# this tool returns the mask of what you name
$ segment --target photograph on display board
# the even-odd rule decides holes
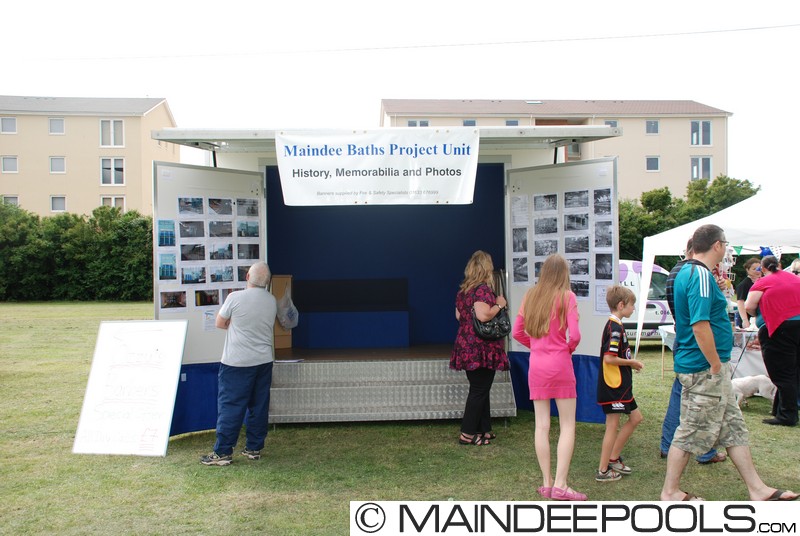
[[[540,235],[555,234],[559,232],[558,225],[558,220],[557,216],[550,216],[546,217],[534,218],[534,235]]]
[[[581,190],[579,191],[570,191],[564,193],[564,205],[565,209],[580,208],[589,208],[589,190]]]
[[[595,254],[595,279],[602,280],[612,280],[613,276],[613,259],[612,254],[607,253]]]
[[[251,260],[255,260],[259,259],[259,244],[241,244],[241,243],[237,245],[237,258],[240,260],[250,259]]]
[[[613,244],[613,223],[610,221],[595,221],[595,239],[594,244],[595,248],[611,248]]]
[[[178,197],[178,212],[179,216],[195,216],[204,214],[203,205],[203,197]]]
[[[544,194],[542,195],[534,195],[534,212],[557,211],[558,209],[558,194]]]
[[[206,271],[205,267],[186,267],[181,269],[181,282],[184,284],[206,284]]]
[[[258,200],[256,199],[244,199],[240,198],[236,200],[237,208],[237,216],[255,217],[259,217]]]
[[[575,214],[564,214],[564,228],[565,232],[574,231],[579,231],[588,230],[589,226],[589,213],[577,213]]]
[[[201,261],[205,260],[205,245],[201,244],[185,244],[180,246],[181,254],[181,261]]]
[[[565,253],[588,253],[590,249],[589,239],[589,235],[579,235],[575,236],[565,236]]]
[[[579,280],[571,280],[570,283],[571,290],[575,293],[576,297],[583,300],[589,298],[589,281]]]
[[[233,259],[233,243],[212,243],[209,247],[209,260],[229,260]]]
[[[552,255],[550,254],[558,253],[558,239],[548,239],[546,240],[534,240],[534,255],[538,257],[542,257]]]
[[[512,251],[516,253],[524,253],[528,251],[528,228],[513,228],[512,231]]]
[[[259,235],[259,221],[238,221],[237,224],[237,237],[249,238],[258,237]]]
[[[244,288],[228,288],[224,289],[221,289],[221,295],[222,303],[223,303],[230,293],[235,292],[240,290],[244,290]]]
[[[536,261],[534,264],[534,277],[537,278],[539,277],[540,273],[543,263],[543,261]]]
[[[196,290],[195,293],[195,306],[199,307],[210,306],[216,306],[220,304],[219,296],[220,296],[219,290]]]
[[[204,231],[204,222],[200,221],[179,221],[179,233],[181,238],[200,238],[205,236]]]
[[[247,281],[246,277],[251,265],[241,265],[237,267],[237,280],[241,282],[245,282]]]
[[[233,237],[233,223],[230,221],[209,221],[208,225],[209,229],[209,237],[215,238],[220,237]]]
[[[176,310],[186,309],[186,291],[164,291],[160,293],[160,308],[163,309],[178,309]]]
[[[528,257],[516,257],[512,259],[513,267],[513,281],[516,283],[529,282],[528,261]]]
[[[589,262],[588,258],[566,258],[569,266],[570,275],[577,275],[581,276],[585,275],[589,275]]]
[[[175,222],[172,220],[158,220],[158,247],[166,247],[175,246],[176,244]]]
[[[228,266],[213,266],[209,267],[209,272],[210,278],[212,283],[229,282],[234,282],[234,269],[232,265]]]
[[[163,281],[168,280],[177,280],[177,269],[176,254],[172,253],[158,254],[159,262],[159,274],[158,278]]]
[[[612,212],[611,193],[611,188],[603,189],[594,190],[594,214],[597,216],[610,216]]]
[[[230,216],[233,214],[233,204],[232,199],[226,198],[209,198],[208,202],[209,204],[209,215]]]

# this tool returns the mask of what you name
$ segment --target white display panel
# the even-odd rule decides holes
[[[207,363],[220,361],[226,331],[215,328],[215,317],[228,293],[246,287],[245,274],[250,265],[259,260],[266,260],[265,178],[263,173],[160,162],[154,162],[154,293],[155,319],[184,319],[188,321],[188,333],[182,363]]]
[[[88,382],[73,448],[73,453],[164,456],[166,452],[179,377],[187,324],[186,320],[169,321],[143,321],[101,322]]]
[[[578,299],[582,339],[576,354],[597,355],[601,341],[601,333],[609,312],[605,300],[605,289],[618,280],[618,219],[615,157],[582,162],[509,170],[507,174],[507,196],[508,208],[506,258],[510,311],[515,317],[526,291],[537,281],[540,263],[550,254],[559,253],[569,261],[572,289]],[[527,351],[522,345],[513,340],[511,351]]]

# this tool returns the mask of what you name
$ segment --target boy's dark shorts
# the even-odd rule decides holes
[[[639,408],[634,398],[629,402],[616,402],[609,404],[603,404],[602,407],[604,414],[629,414],[635,410]]]

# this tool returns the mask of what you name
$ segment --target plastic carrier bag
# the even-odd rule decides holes
[[[295,328],[298,324],[299,314],[297,309],[291,299],[290,290],[287,286],[285,293],[277,302],[277,318],[279,323],[284,329],[289,330]]]

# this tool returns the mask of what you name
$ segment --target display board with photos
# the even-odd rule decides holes
[[[245,288],[247,271],[254,262],[266,259],[263,174],[175,164],[157,163],[154,167],[156,200],[154,208],[155,235],[154,240],[154,293],[156,318],[187,318],[189,322],[189,341],[194,333],[202,339],[214,339],[214,347],[219,343],[220,336],[214,326],[217,311],[229,293]],[[218,351],[215,360],[212,354],[198,362],[219,360]],[[206,350],[197,350],[205,355]]]
[[[617,272],[618,242],[616,203],[616,162],[613,158],[594,161],[509,171],[509,239],[507,261],[512,299],[512,307],[518,307],[526,291],[538,281],[542,264],[548,256],[557,253],[562,255],[569,264],[571,288],[578,300],[583,322],[587,315],[604,316],[609,313],[605,298],[607,287],[614,283]]]

